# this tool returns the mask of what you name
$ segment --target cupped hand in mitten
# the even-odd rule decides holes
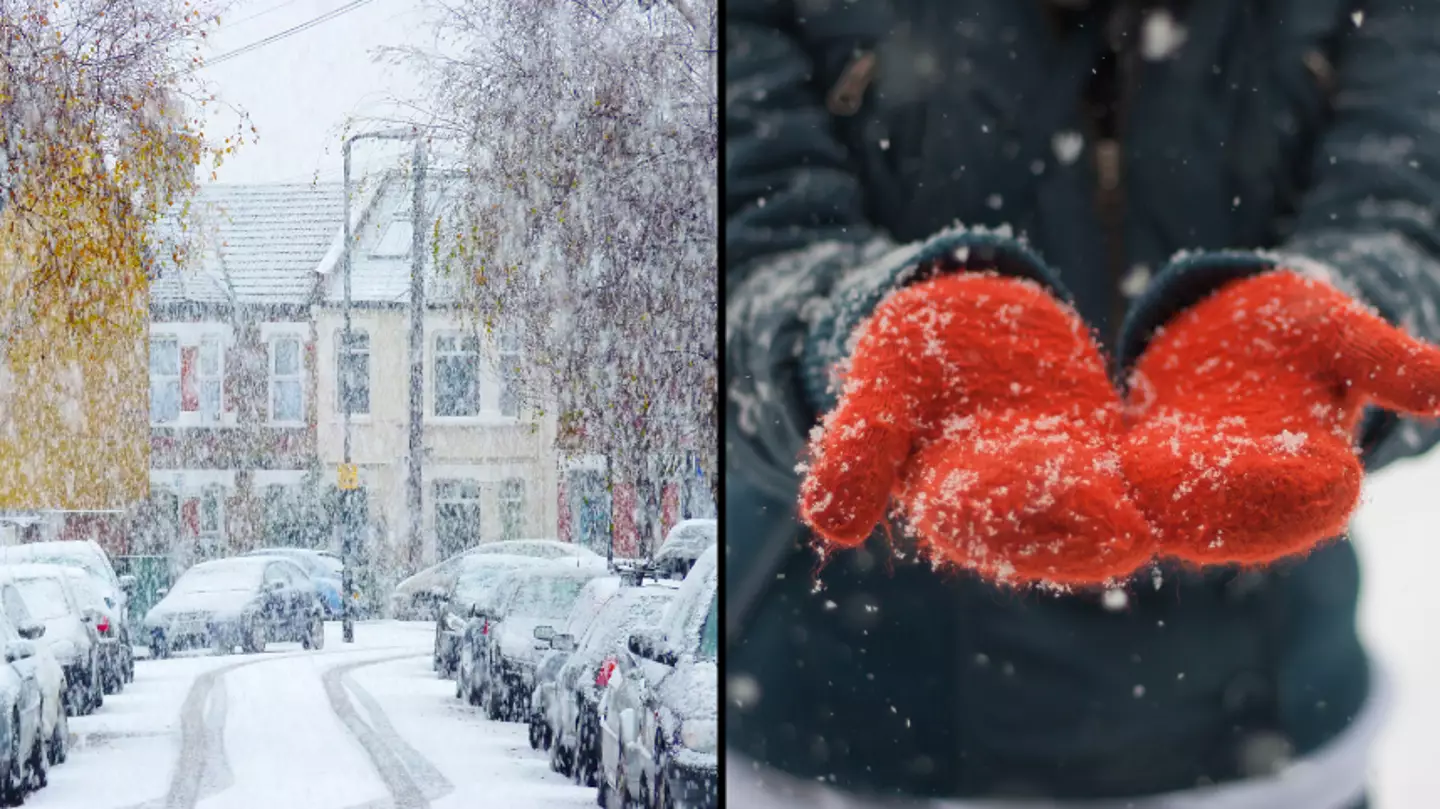
[[[1262,563],[1305,551],[1343,531],[1359,500],[1363,468],[1355,446],[1357,426],[1367,403],[1409,414],[1435,414],[1440,406],[1440,349],[1413,339],[1330,285],[1283,269],[1231,283],[1177,317],[1157,333],[1134,366],[1127,403],[1132,425],[1125,442],[1124,465],[1136,500],[1154,528],[1160,554],[1199,564]]]
[[[1123,429],[1120,400],[1107,377],[1102,357],[1079,317],[1036,283],[976,272],[933,278],[890,294],[859,331],[840,400],[812,437],[807,474],[801,489],[801,516],[828,546],[846,548],[863,543],[891,507],[914,533],[920,547],[935,563],[973,570],[990,579],[1020,583],[1095,584],[1131,573],[1152,555],[1151,530],[1128,496],[1118,451]]]

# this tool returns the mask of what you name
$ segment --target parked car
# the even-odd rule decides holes
[[[553,695],[554,678],[565,661],[576,648],[577,639],[586,633],[606,604],[616,597],[622,587],[622,579],[616,576],[594,578],[585,584],[566,618],[552,629],[550,639],[536,643],[539,656],[535,666],[530,692],[523,700],[523,717],[529,724],[529,736],[532,749],[540,749],[544,741],[543,734],[545,726],[539,719]]]
[[[488,596],[492,596],[508,572],[524,567],[546,564],[545,560],[525,556],[494,554],[467,556],[459,574],[443,597],[437,612],[433,664],[436,671],[443,677],[454,677],[458,668],[460,651],[466,623],[472,616],[477,605],[486,602]]]
[[[595,620],[577,641],[558,635],[551,643],[560,649],[573,645],[575,650],[567,655],[555,654],[562,661],[551,680],[538,673],[532,716],[532,736],[539,736],[539,747],[549,750],[552,769],[567,775],[579,772],[582,780],[589,780],[598,770],[598,726],[599,686],[603,684],[602,669],[614,663],[633,629],[660,623],[666,607],[675,597],[677,585],[670,581],[659,581],[636,587],[624,587],[602,607]]]
[[[7,612],[17,614],[21,606],[33,621],[44,626],[45,632],[36,639],[45,644],[64,672],[67,688],[65,699],[67,713],[72,716],[90,714],[104,704],[101,653],[98,632],[94,625],[102,616],[82,607],[72,588],[66,567],[49,564],[23,564],[0,567],[0,578],[11,585],[21,604],[7,606]]]
[[[639,628],[630,634],[626,651],[604,675],[606,684],[600,707],[600,739],[601,767],[598,802],[605,806],[624,806],[637,799],[642,806],[674,806],[689,809],[711,809],[717,806],[718,650],[718,583],[717,546],[704,552],[686,577],[658,628]]]
[[[421,571],[400,582],[392,593],[390,604],[390,615],[397,620],[428,620],[434,617],[440,592],[448,591],[464,567],[466,559],[477,555],[494,554],[527,556],[539,559],[560,560],[567,559],[574,560],[577,564],[605,568],[605,559],[585,548],[556,540],[523,539],[485,543],[469,549]]]
[[[45,627],[31,616],[13,582],[0,580],[0,616],[9,623],[8,641],[20,640],[28,641],[28,647],[16,647],[16,654],[11,658],[7,641],[0,641],[0,645],[7,649],[7,661],[21,672],[22,676],[28,676],[27,668],[32,670],[41,692],[41,732],[44,738],[47,763],[53,765],[64,762],[68,758],[69,733],[66,699],[68,688],[64,670],[45,643],[37,641],[44,635]],[[23,655],[26,648],[34,654]]]
[[[113,620],[93,577],[78,568],[66,567],[60,568],[67,578],[71,591],[84,615],[90,617],[99,648],[101,685],[105,695],[118,693],[126,681],[127,660],[133,653],[127,644],[121,642],[118,623]]]
[[[314,584],[328,619],[337,620],[343,617],[343,563],[331,554],[303,548],[263,548],[248,552],[244,556],[276,556],[288,559],[302,568]]]
[[[237,644],[247,653],[263,653],[268,642],[299,641],[307,650],[324,648],[324,612],[314,588],[302,569],[287,559],[265,556],[222,559],[200,564],[186,570],[143,620],[154,658],[163,658],[180,649],[209,647],[220,653],[229,653]]]
[[[474,619],[485,623],[488,640],[483,646],[483,657],[473,661],[470,670],[487,717],[493,720],[517,721],[528,716],[528,698],[533,688],[535,668],[542,650],[547,649],[550,637],[555,634],[554,626],[566,618],[590,580],[607,576],[604,569],[588,565],[574,566],[558,560],[547,565],[517,570],[502,585],[493,610]]]
[[[688,519],[680,522],[672,528],[654,558],[654,566],[657,576],[683,580],[700,556],[710,547],[716,545],[718,538],[717,520],[712,519]]]
[[[20,805],[27,793],[45,785],[48,778],[48,763],[43,732],[44,692],[35,663],[38,651],[34,642],[46,630],[38,623],[29,623],[23,636],[7,617],[0,616],[0,642],[4,647],[6,665],[0,668],[0,731],[3,735],[4,750],[0,752],[0,801],[7,805]]]
[[[32,563],[65,565],[83,570],[93,578],[105,602],[105,613],[111,625],[117,627],[123,655],[125,682],[133,681],[134,675],[133,645],[135,638],[132,629],[133,617],[130,610],[132,597],[138,581],[134,575],[118,575],[111,559],[100,545],[92,540],[71,540],[28,543],[21,545],[0,547],[0,565]]]

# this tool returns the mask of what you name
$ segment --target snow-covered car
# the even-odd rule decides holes
[[[212,648],[218,653],[229,653],[237,644],[247,653],[263,652],[268,642],[298,641],[307,649],[321,649],[324,642],[324,613],[314,589],[305,572],[288,559],[266,556],[221,559],[200,564],[186,570],[143,620],[154,658],[168,657],[172,651],[189,648]]]
[[[598,729],[599,687],[603,685],[603,672],[621,654],[631,632],[638,628],[658,624],[677,591],[677,582],[662,580],[635,587],[624,587],[604,605],[595,620],[575,644],[573,653],[566,655],[550,683],[543,682],[536,688],[542,747],[549,749],[552,768],[568,776],[580,770],[582,781],[598,770]],[[562,636],[553,641],[562,647],[571,644]]]
[[[288,559],[302,568],[315,586],[327,618],[333,620],[343,618],[343,563],[332,555],[309,549],[297,548],[263,548],[248,552],[244,556],[277,556]]]
[[[96,633],[100,652],[101,684],[105,694],[118,693],[128,679],[127,671],[132,664],[126,665],[133,653],[129,645],[121,641],[119,624],[113,620],[94,578],[78,568],[64,567],[63,571],[78,604],[91,621]]]
[[[47,763],[53,765],[64,762],[68,756],[69,732],[66,704],[68,689],[64,670],[44,642],[38,642],[45,632],[44,625],[33,618],[13,582],[0,580],[0,615],[9,625],[9,631],[0,645],[9,650],[8,641],[23,640],[29,642],[30,657],[24,656],[25,647],[17,647],[12,660],[7,650],[7,660],[24,674],[26,668],[32,669],[41,693],[41,732],[44,738]]]
[[[72,716],[88,714],[102,706],[104,701],[103,668],[99,638],[95,625],[103,616],[82,607],[73,589],[67,567],[50,564],[22,564],[0,567],[0,580],[12,584],[31,619],[44,626],[45,631],[37,640],[45,645],[64,671],[67,688],[65,699],[67,713]]]
[[[626,651],[606,673],[600,713],[601,776],[599,802],[605,806],[627,806],[633,797],[643,806],[673,806],[688,809],[710,809],[717,806],[718,650],[718,557],[716,545],[703,553],[687,576],[657,629],[641,628],[630,633]]]
[[[535,669],[542,652],[549,649],[549,640],[555,633],[555,625],[566,619],[591,579],[608,578],[606,569],[586,564],[578,566],[554,559],[550,564],[517,570],[505,580],[492,612],[477,619],[488,623],[489,640],[484,646],[484,655],[479,664],[478,681],[481,699],[487,717],[493,720],[517,721],[528,716],[527,702],[534,685]]]
[[[533,539],[519,539],[484,543],[464,551],[417,573],[400,582],[393,591],[390,602],[391,617],[397,620],[433,620],[437,606],[464,567],[466,558],[488,554],[516,555],[549,560],[573,560],[579,565],[598,567],[603,572],[606,563],[604,558],[585,548],[557,540]]]
[[[27,793],[46,784],[49,761],[45,752],[46,741],[44,733],[44,690],[36,663],[38,652],[36,640],[43,636],[44,626],[33,622],[27,625],[23,635],[7,617],[0,616],[0,643],[4,649],[6,664],[0,668],[0,730],[3,734],[3,751],[0,755],[0,803],[19,806]]]
[[[657,575],[682,581],[700,556],[710,547],[716,545],[718,538],[717,520],[711,519],[688,519],[680,522],[672,528],[654,558],[654,565]]]
[[[459,656],[466,623],[473,615],[476,607],[486,602],[488,597],[494,594],[507,572],[523,567],[546,564],[545,560],[526,556],[495,554],[486,554],[466,557],[460,572],[441,603],[437,613],[433,662],[434,669],[443,677],[454,677],[459,664]]]
[[[131,596],[136,585],[135,576],[117,574],[110,558],[101,546],[93,540],[68,540],[27,543],[21,545],[0,547],[0,565],[32,563],[53,564],[73,567],[83,570],[91,576],[104,599],[106,616],[112,626],[116,626],[124,655],[125,681],[132,681],[134,674],[132,617],[130,613]]]
[[[525,715],[530,731],[529,736],[532,749],[541,749],[545,724],[541,718],[554,693],[554,679],[564,661],[576,647],[576,641],[586,633],[606,604],[615,597],[622,587],[622,580],[617,575],[591,579],[584,587],[565,619],[551,629],[551,638],[537,645],[541,650],[534,671],[532,688],[525,701],[529,705]]]

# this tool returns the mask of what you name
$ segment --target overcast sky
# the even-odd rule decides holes
[[[393,113],[390,98],[416,98],[419,83],[412,71],[373,61],[373,50],[382,45],[424,45],[433,38],[418,0],[369,0],[362,5],[312,27],[204,69],[202,75],[221,100],[245,109],[260,132],[220,169],[217,180],[227,183],[304,182],[341,179],[340,131],[349,117]],[[305,23],[348,4],[348,0],[238,0],[210,41],[207,58],[214,58]],[[382,146],[356,145],[356,170],[392,161]],[[237,119],[227,112],[218,112],[209,134],[232,132]]]

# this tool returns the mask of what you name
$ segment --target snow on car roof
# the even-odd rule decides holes
[[[717,543],[718,539],[717,521],[713,519],[691,519],[680,522],[672,529],[662,545],[657,555],[657,559],[679,558],[690,559],[697,558],[707,548]]]
[[[5,575],[15,580],[37,578],[44,578],[63,579],[69,576],[69,570],[74,569],[64,565],[45,563],[0,564],[0,575]]]
[[[39,562],[83,567],[86,571],[110,582],[114,572],[102,549],[92,541],[70,540],[40,542],[9,546],[0,546],[0,564],[34,562]]]

